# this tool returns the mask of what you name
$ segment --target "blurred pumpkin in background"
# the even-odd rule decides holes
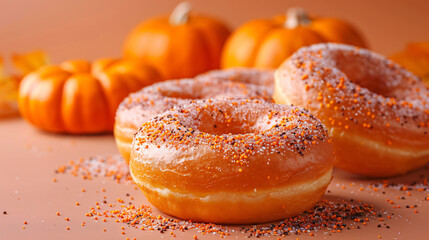
[[[429,42],[414,42],[416,43],[411,43],[407,45],[406,49],[391,56],[390,59],[398,63],[421,78],[429,88]]]
[[[43,52],[39,51],[36,51],[23,54],[13,54],[11,58],[14,66],[20,72],[16,75],[9,75],[5,73],[3,58],[0,58],[0,117],[4,117],[17,116],[19,113],[17,99],[18,101],[18,89],[19,83],[23,77],[30,72],[36,70],[42,66],[47,65],[49,61],[47,55]]]
[[[357,30],[349,24],[341,20],[333,18],[310,18],[304,10],[300,8],[290,8],[287,12],[286,16],[277,16],[267,20],[263,19],[255,20],[246,23],[240,27],[230,36],[225,45],[221,59],[221,68],[240,67],[277,68],[284,60],[301,47],[323,42],[334,42],[354,45],[360,47],[366,47],[367,45]]]
[[[51,65],[40,68],[36,71],[29,74],[21,81],[19,92],[19,109],[22,115],[28,122],[41,129],[53,132],[82,134],[91,133],[108,132],[112,131],[116,109],[122,100],[130,93],[136,91],[161,79],[159,73],[153,68],[133,61],[108,59],[101,59],[91,63],[82,60],[68,61],[58,66]]]
[[[223,45],[230,33],[229,29],[221,22],[213,18],[190,12],[190,4],[185,2],[178,5],[174,10],[170,16],[156,17],[143,22],[134,29],[128,37],[124,45],[124,57],[145,62],[157,68],[165,79],[183,78],[192,77],[196,75],[210,70],[219,68],[220,56]]]

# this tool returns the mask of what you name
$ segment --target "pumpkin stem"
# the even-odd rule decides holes
[[[292,29],[302,25],[307,25],[311,23],[311,21],[306,12],[303,8],[296,7],[294,8],[289,8],[286,13],[286,19],[284,23],[284,27],[289,28],[287,29]]]
[[[169,23],[172,25],[177,25],[186,24],[188,20],[189,16],[189,13],[191,9],[191,4],[188,2],[183,2],[179,4],[175,7],[169,18]]]

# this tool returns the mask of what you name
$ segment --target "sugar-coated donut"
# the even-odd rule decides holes
[[[134,138],[130,161],[130,171],[134,180],[152,204],[163,212],[179,218],[196,221],[234,224],[268,222],[296,215],[303,211],[312,207],[323,195],[331,179],[333,163],[333,149],[326,129],[320,121],[306,111],[298,108],[255,100],[227,100],[200,100],[183,106],[179,106],[162,114],[143,124]]]
[[[249,68],[241,67],[235,67],[227,69],[219,70],[213,70],[203,74],[197,76],[196,78],[212,79],[216,79],[227,80],[237,82],[246,83],[265,86],[270,89],[274,89],[274,70],[266,69]]]
[[[219,98],[237,98],[260,99],[271,101],[272,89],[263,86],[259,86],[237,82],[226,81],[221,79],[209,78],[198,78],[194,79],[171,80],[158,83],[144,88],[138,92],[129,95],[120,105],[116,113],[114,132],[115,139],[119,150],[126,161],[128,161],[133,136],[141,125],[152,117],[183,103],[188,103],[190,99]]]
[[[337,158],[335,165],[350,172],[376,177],[384,177],[402,174],[422,166],[429,161],[429,92],[420,79],[391,61],[368,50],[356,48],[351,46],[338,44],[319,44],[300,49],[281,65],[275,75],[275,88],[274,99],[277,103],[286,104],[293,104],[307,109],[321,120],[327,127],[333,140]]]

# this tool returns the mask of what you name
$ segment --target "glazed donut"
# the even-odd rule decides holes
[[[417,77],[393,62],[368,50],[356,48],[351,46],[338,44],[319,44],[300,49],[280,66],[275,75],[275,89],[274,98],[277,103],[286,104],[293,104],[307,109],[321,120],[326,125],[333,140],[336,154],[336,166],[351,172],[376,177],[386,177],[402,174],[425,165],[429,160],[429,91]]]
[[[136,93],[130,95],[122,102],[117,110],[115,119],[114,132],[116,143],[121,154],[128,163],[130,150],[133,137],[141,125],[152,117],[168,110],[177,105],[188,103],[190,99],[217,98],[238,98],[261,99],[271,102],[272,90],[266,87],[240,83],[211,78],[207,79],[188,79],[164,81],[147,87]]]
[[[320,121],[306,111],[293,107],[255,100],[227,100],[200,100],[183,106],[179,106],[162,114],[143,124],[134,138],[130,161],[130,172],[133,179],[153,205],[165,213],[183,219],[202,222],[238,224],[268,222],[296,215],[310,208],[321,198],[330,182],[333,164],[333,152],[326,128]]]
[[[274,70],[266,69],[249,68],[241,67],[236,67],[222,70],[213,70],[203,74],[197,76],[196,78],[213,79],[218,79],[251,84],[266,86],[270,89],[274,89]]]

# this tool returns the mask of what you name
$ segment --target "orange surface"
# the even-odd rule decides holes
[[[148,204],[143,194],[134,188],[132,183],[117,183],[101,176],[90,181],[74,177],[69,174],[54,174],[55,169],[81,157],[114,155],[118,154],[112,135],[78,136],[48,134],[35,129],[20,119],[0,120],[1,167],[0,172],[0,231],[2,239],[122,239],[130,238],[145,239],[174,239],[168,232],[162,235],[157,231],[141,231],[110,220],[106,223],[86,217],[85,213],[105,196],[108,203],[112,203],[119,197],[129,202],[131,195],[135,205]],[[0,1],[2,12],[0,16],[0,53],[26,52],[37,49],[45,50],[56,64],[64,60],[78,58],[91,59],[120,56],[123,41],[131,29],[144,19],[170,11],[179,1],[150,1],[126,0],[122,1],[108,0],[102,2],[93,0],[57,1],[41,0],[37,1],[17,0],[13,1]],[[369,184],[381,181],[364,179],[336,170],[326,198],[332,201],[359,199],[368,204],[373,204],[376,210],[395,215],[385,221],[374,220],[358,229],[332,234],[326,230],[315,232],[315,238],[305,234],[298,236],[289,236],[283,239],[367,239],[420,239],[426,239],[429,235],[428,221],[429,211],[429,201],[423,200],[429,192],[409,191],[412,195],[408,196],[405,191],[389,188],[377,192],[370,189]],[[388,55],[403,49],[408,42],[428,41],[429,5],[427,0],[401,1],[380,1],[368,0],[354,1],[332,0],[323,1],[311,0],[301,0],[299,5],[318,15],[338,17],[350,21],[360,29],[367,38],[371,48],[377,52]],[[238,0],[199,1],[193,0],[194,8],[218,17],[235,27],[250,19],[268,17],[284,12],[287,7],[297,6],[299,1],[274,0],[270,1]],[[429,169],[425,168],[394,180],[399,183],[411,183],[423,176],[429,177]],[[191,239],[194,234],[200,239],[218,239],[212,235],[204,236],[192,230],[184,233],[175,231],[176,239]],[[226,239],[243,239],[248,235],[238,232]],[[417,206],[418,213],[405,205]],[[391,199],[395,204],[390,204],[386,199]],[[228,228],[239,230],[238,226]],[[121,233],[124,225],[125,235]],[[67,216],[71,221],[64,221]],[[160,213],[154,210],[155,215]]]

